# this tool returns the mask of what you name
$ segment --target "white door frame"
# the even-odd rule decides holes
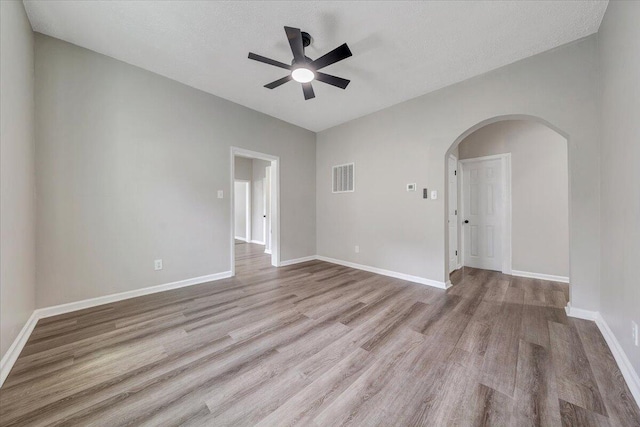
[[[240,179],[235,179],[234,182],[242,183],[246,185],[246,199],[245,204],[246,208],[245,217],[245,239],[235,237],[235,239],[240,240],[244,240],[248,243],[250,243],[252,239],[252,205],[251,207],[252,195],[251,186],[252,182],[248,180]],[[235,220],[235,203],[234,205],[234,222]],[[234,202],[235,200],[235,186],[234,188]],[[234,235],[235,233],[235,226],[234,228]]]
[[[455,215],[456,227],[456,245],[458,252],[456,258],[455,266],[449,265],[449,274],[462,267],[461,258],[461,247],[458,247],[461,240],[460,235],[461,230],[460,221],[460,215]],[[456,195],[455,210],[460,211],[459,207],[460,203],[458,195],[459,195],[459,177],[456,172]],[[447,189],[448,193],[447,195],[449,202],[452,195],[452,189],[449,180],[449,175],[450,171],[448,168],[447,173]],[[460,169],[460,167],[457,156],[450,154],[448,159],[456,161],[456,171]],[[450,205],[448,202],[447,207],[447,219],[451,216],[450,210]],[[447,167],[449,166],[449,162],[447,162]]]
[[[279,195],[280,191],[279,176],[279,157],[232,146],[230,149],[230,180],[231,184],[230,211],[230,254],[231,265],[230,267],[231,275],[235,276],[235,227],[234,204],[235,157],[243,157],[263,160],[271,162],[271,228],[272,232],[271,241],[271,264],[277,268],[280,264],[280,210]]]
[[[267,216],[268,212],[267,211],[267,185],[268,181],[266,177],[261,180],[262,188],[262,208],[263,206],[262,213],[263,237],[262,241],[266,249],[267,243],[267,235],[269,226]]]
[[[512,275],[512,205],[511,182],[511,153],[500,154],[460,160],[459,161],[463,168],[468,163],[479,161],[500,159],[502,168],[502,202],[503,206],[502,225],[502,273]],[[460,185],[460,201],[459,212],[465,214],[464,199],[464,193],[465,189],[464,180],[464,172],[459,175]],[[464,237],[465,233],[461,233],[461,257],[463,267],[465,264],[464,256],[465,252],[465,241]],[[459,215],[461,221],[463,215]]]
[[[264,253],[271,255],[272,253],[271,249],[272,241],[272,233],[270,221],[271,215],[270,211],[271,207],[271,180],[272,182],[271,173],[272,169],[271,166],[266,166],[266,176],[264,180],[265,184],[264,188],[265,200],[265,209],[266,217],[267,221],[265,221],[265,248]]]

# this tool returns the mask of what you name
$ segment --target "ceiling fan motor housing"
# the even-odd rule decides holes
[[[304,48],[308,47],[312,42],[312,38],[309,33],[305,32],[301,32],[302,39],[303,45]]]
[[[301,32],[303,47],[303,49],[309,46],[312,42],[312,38],[309,33],[305,32]],[[313,60],[305,55],[305,66],[309,66],[307,65],[313,61]],[[296,63],[295,57],[291,63],[293,67]]]

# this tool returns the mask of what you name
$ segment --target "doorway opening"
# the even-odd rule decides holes
[[[236,274],[236,264],[242,259],[243,263],[261,261],[273,266],[279,267],[279,157],[235,147],[231,147],[231,251],[230,255],[232,276]]]
[[[446,263],[448,273],[467,267],[498,271],[506,274],[552,281],[569,283],[570,273],[569,200],[570,199],[568,145],[567,138],[542,120],[519,116],[491,119],[468,130],[452,146],[445,157],[445,168],[447,175],[447,217],[445,230],[447,250]]]

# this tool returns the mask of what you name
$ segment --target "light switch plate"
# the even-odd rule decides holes
[[[223,197],[223,190],[218,190],[217,193],[217,198],[222,199]]]
[[[437,190],[432,190],[431,193],[431,199],[435,200],[436,198],[437,200]]]

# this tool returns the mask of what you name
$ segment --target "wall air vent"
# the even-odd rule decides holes
[[[338,165],[333,167],[332,189],[333,193],[354,192],[354,163],[350,163],[348,164]]]

